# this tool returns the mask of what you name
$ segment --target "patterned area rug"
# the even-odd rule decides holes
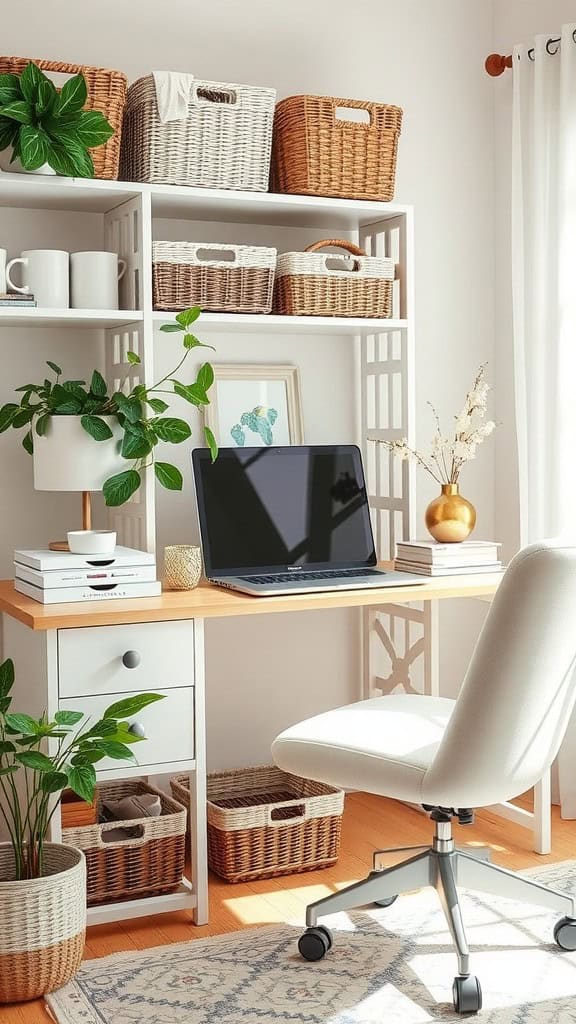
[[[427,890],[401,897],[389,909],[336,915],[326,921],[335,931],[334,947],[324,960],[315,964],[301,961],[296,948],[299,928],[275,925],[84,962],[74,982],[48,998],[49,1007],[58,1024],[304,1024],[421,1024],[428,1021],[463,1021],[452,1008],[451,986],[457,964],[435,893]],[[553,944],[552,929],[558,915],[524,904],[463,893],[462,902],[472,956],[472,969],[481,979],[484,997],[482,1024],[571,1024],[576,1021],[576,953],[563,953]],[[526,872],[563,891],[576,890],[576,860]]]

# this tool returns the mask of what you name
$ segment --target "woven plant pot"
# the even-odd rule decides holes
[[[86,915],[86,865],[82,852],[66,845],[49,844],[45,845],[45,877],[23,881],[14,881],[14,859],[11,844],[0,843],[0,1003],[15,1003],[34,999],[63,986],[75,975],[81,963],[85,939]]]

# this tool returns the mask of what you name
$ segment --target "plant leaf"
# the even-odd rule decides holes
[[[29,455],[33,455],[33,439],[32,430],[29,430],[26,434],[22,440],[22,445],[25,450]]]
[[[49,360],[47,362],[48,367],[58,376],[62,374],[62,370],[58,365],[53,362]]]
[[[126,429],[123,439],[121,449],[121,454],[124,459],[135,459],[144,458],[152,451],[152,444],[143,431],[136,432]]]
[[[49,138],[42,128],[32,125],[23,125],[20,131],[20,158],[23,165],[27,170],[36,170],[47,162]]]
[[[151,408],[157,413],[161,414],[168,409],[168,404],[162,400],[157,398],[148,398],[147,401]]]
[[[81,424],[84,430],[96,441],[105,441],[113,438],[113,433],[109,426],[104,420],[97,416],[91,415],[83,415],[81,418]]]
[[[36,433],[40,436],[45,436],[46,433],[50,424],[51,417],[50,413],[45,413],[39,417],[36,422]]]
[[[82,737],[80,741],[81,748],[92,746],[90,740],[94,737],[97,741],[102,737],[115,735],[116,727],[115,723],[101,719],[92,726]]]
[[[141,476],[136,470],[132,469],[123,472],[107,479],[103,486],[103,493],[105,502],[108,507],[116,507],[125,503],[135,492],[139,487],[141,483]]]
[[[15,678],[14,664],[11,658],[7,658],[0,666],[0,697],[6,697],[9,693],[13,686]]]
[[[135,763],[136,759],[132,751],[124,743],[114,740],[110,740],[106,739],[101,741],[99,745],[104,753],[109,757],[118,760],[129,760]]]
[[[41,728],[40,724],[27,714],[21,713],[12,713],[5,716],[6,724],[18,734],[29,736],[38,735]]]
[[[60,710],[55,713],[55,722],[60,725],[73,726],[83,719],[84,715],[83,712],[68,710]]]
[[[16,122],[0,117],[0,151],[14,145],[19,133],[20,127]]]
[[[6,431],[12,424],[13,419],[19,408],[19,406],[13,403],[6,403],[0,410],[0,433]]]
[[[91,804],[94,797],[96,782],[96,773],[93,765],[79,765],[69,767],[67,771],[68,786],[79,796]]]
[[[8,741],[0,741],[0,754],[11,753],[16,752],[16,746],[12,742]]]
[[[12,425],[16,428],[18,428],[27,424],[32,420],[34,414],[34,410],[30,408],[21,408],[13,417]]]
[[[202,403],[191,390],[192,385],[182,385],[177,380],[172,380],[174,393],[178,395],[193,405],[198,406]]]
[[[183,478],[181,472],[174,466],[170,464],[162,462],[155,462],[154,467],[156,477],[161,485],[167,489],[181,491],[183,486]]]
[[[164,695],[153,693],[142,693],[125,698],[109,706],[104,713],[104,720],[130,718],[147,706],[160,700],[164,699]]]
[[[105,380],[102,375],[98,370],[94,370],[90,384],[90,390],[92,394],[98,397],[105,397],[107,394],[107,385]]]
[[[218,445],[216,441],[215,437],[212,431],[209,427],[205,426],[204,429],[204,434],[206,441],[211,453],[211,458],[213,464],[218,456]]]
[[[14,772],[18,770],[18,765],[14,764],[11,764],[4,767],[0,767],[0,776],[6,775]]]
[[[199,370],[196,383],[206,392],[212,385],[214,381],[214,370],[210,363],[204,363]]]
[[[26,65],[20,77],[20,89],[24,99],[31,103],[35,103],[38,95],[38,88],[40,83],[45,77],[42,72],[36,64],[31,61]]]
[[[136,353],[132,351],[127,351],[127,360],[130,365],[135,365],[141,363],[141,359]]]
[[[40,783],[42,791],[47,794],[52,794],[60,791],[66,787],[68,783],[68,778],[66,774],[62,772],[53,771],[44,773],[41,777]]]
[[[142,406],[139,399],[126,396],[121,391],[114,392],[113,399],[118,409],[131,423],[135,423],[142,418]]]
[[[114,130],[101,112],[96,110],[83,111],[75,130],[76,137],[86,148],[96,147],[108,141],[114,133]]]
[[[172,417],[166,417],[154,420],[154,429],[159,438],[164,441],[177,444],[187,440],[191,435],[191,429],[188,423],[184,420]]]
[[[36,115],[40,118],[45,117],[50,114],[56,104],[58,94],[54,82],[43,76],[37,87],[37,98],[35,104],[35,109]]]
[[[20,124],[31,124],[33,119],[33,110],[30,104],[25,100],[14,100],[0,107],[0,116],[7,118]]]
[[[185,328],[186,328],[200,317],[201,313],[201,307],[197,306],[193,306],[182,311],[175,316],[176,322]]]
[[[170,323],[166,323],[159,326],[162,332],[169,333],[182,332],[186,329],[178,324]]]
[[[36,771],[43,772],[52,772],[54,767],[52,760],[38,751],[25,751],[16,754],[15,759],[21,764]]]
[[[59,94],[56,106],[56,111],[59,116],[72,112],[80,111],[85,105],[87,98],[87,89],[85,80],[83,74],[77,74],[66,82],[63,86]]]
[[[104,757],[103,753],[99,746],[94,745],[91,749],[80,751],[71,758],[71,765],[87,765],[96,763]]]
[[[5,105],[22,97],[22,93],[20,81],[20,76],[12,73],[4,73],[0,75],[0,104]]]

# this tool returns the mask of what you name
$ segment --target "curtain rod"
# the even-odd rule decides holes
[[[486,58],[485,65],[486,72],[492,77],[498,77],[507,69],[512,68],[512,54],[504,55],[493,53]],[[550,37],[546,43],[546,50],[550,55],[554,55],[559,51],[561,42],[561,37]],[[535,56],[535,52],[534,48],[530,48],[527,53],[529,59],[534,60]],[[572,38],[576,44],[576,28],[572,33]]]

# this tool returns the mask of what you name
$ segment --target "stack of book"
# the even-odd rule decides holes
[[[33,295],[29,293],[0,293],[0,307],[27,307],[29,308],[36,307],[37,304]]]
[[[157,579],[155,554],[117,546],[111,555],[81,555],[68,552],[45,550],[18,550],[14,551],[15,589],[43,604],[151,597],[161,594],[161,584]]]
[[[468,541],[444,544],[432,541],[420,541],[398,542],[396,552],[395,569],[430,576],[444,576],[488,572],[496,572],[502,569],[502,564],[499,558],[500,543],[485,541]]]

